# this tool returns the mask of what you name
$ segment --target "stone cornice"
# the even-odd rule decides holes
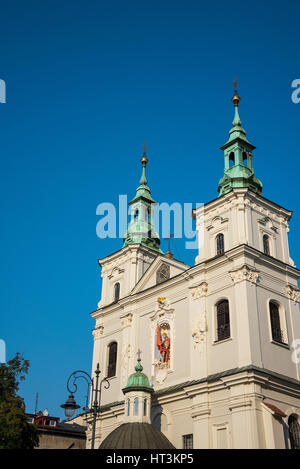
[[[231,387],[237,385],[254,383],[271,390],[283,392],[299,399],[300,397],[300,381],[277,373],[269,370],[257,367],[253,365],[250,365],[245,367],[233,369],[211,375],[197,380],[186,382],[155,391],[153,397],[156,405],[178,401],[217,390]],[[107,404],[101,407],[101,418],[106,419],[124,413],[124,401],[120,401]],[[245,399],[232,400],[228,403],[230,408],[235,409],[251,405],[251,398],[257,397],[261,399],[262,396],[260,392],[250,393],[246,394]],[[193,418],[201,417],[201,415],[209,415],[209,407],[195,404]]]
[[[246,198],[252,202],[257,204],[258,203],[266,209],[274,212],[278,215],[283,216],[288,221],[292,215],[292,211],[289,210],[273,202],[258,194],[253,192],[247,188],[237,188],[228,193],[209,202],[204,205],[204,209],[205,213],[214,209],[218,209],[224,205],[227,205],[231,202],[238,198],[242,197]],[[193,217],[194,219],[197,212],[197,209],[193,209]]]
[[[233,369],[207,376],[198,380],[187,382],[156,391],[154,395],[160,400],[160,396],[171,393],[177,393],[182,392],[190,397],[191,397],[200,393],[205,393],[216,385],[219,387],[238,385],[243,383],[253,381],[256,383],[267,386],[269,388],[272,386],[284,387],[293,390],[300,399],[300,381],[296,379],[265,369],[251,365],[250,365],[245,367]]]
[[[120,259],[120,256],[125,257],[131,254],[131,253],[135,253],[139,251],[146,253],[152,257],[152,255],[154,259],[156,257],[160,254],[159,253],[144,246],[139,244],[132,244],[113,253],[109,255],[104,258],[98,260],[100,267],[106,266],[106,265],[111,263],[115,260]]]
[[[144,298],[148,296],[150,297],[154,294],[160,296],[160,292],[163,293],[167,288],[184,283],[200,273],[204,273],[216,268],[214,267],[219,266],[226,265],[230,261],[237,259],[242,255],[249,256],[255,261],[259,261],[260,264],[264,264],[273,268],[276,267],[277,271],[284,273],[287,273],[296,279],[300,278],[300,270],[273,257],[266,255],[250,245],[243,244],[226,251],[222,256],[215,256],[204,261],[196,265],[160,284],[150,287],[145,290],[135,293],[134,295],[130,294],[126,297],[122,298],[119,302],[106,305],[90,313],[92,317],[96,319],[122,307],[135,303],[138,298],[142,296]]]

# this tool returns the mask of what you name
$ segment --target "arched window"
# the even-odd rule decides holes
[[[130,401],[128,398],[127,407],[127,416],[131,415],[130,414]]]
[[[268,235],[265,234],[263,237],[263,249],[265,254],[270,255],[270,250],[269,239]]]
[[[117,282],[114,286],[114,301],[117,302],[119,300],[120,296],[120,283]]]
[[[139,211],[140,210],[136,209],[134,215],[134,221],[137,221],[139,215]]]
[[[229,166],[232,167],[235,165],[235,157],[234,152],[231,152],[229,156]]]
[[[134,400],[134,414],[136,417],[139,413],[139,400],[140,399],[136,398]]]
[[[282,343],[284,343],[284,336],[283,331],[281,327],[280,314],[279,310],[279,306],[276,302],[271,301],[269,305],[270,313],[271,328],[272,334],[272,339],[277,342]]]
[[[113,342],[109,344],[108,349],[108,365],[107,376],[108,378],[112,377],[116,375],[117,352],[117,342]]]
[[[147,399],[144,399],[143,414],[145,417],[147,414]]]
[[[247,166],[248,168],[248,157],[246,152],[243,152],[242,154],[243,158],[243,162],[244,166]]]
[[[216,236],[216,247],[217,255],[220,255],[224,253],[224,235],[221,233]]]
[[[220,341],[226,339],[230,337],[230,321],[229,308],[229,304],[228,300],[221,300],[217,305],[217,341]]]
[[[298,422],[298,416],[294,414],[290,415],[290,416],[288,420],[289,432],[291,447],[291,449],[300,449],[300,426]]]

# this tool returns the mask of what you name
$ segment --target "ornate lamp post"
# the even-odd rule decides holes
[[[97,415],[100,414],[100,408],[101,390],[103,383],[105,389],[109,389],[110,385],[109,381],[105,378],[99,381],[99,376],[101,372],[99,368],[99,362],[95,371],[96,379],[95,381],[87,372],[80,370],[74,371],[69,377],[67,383],[67,388],[70,394],[69,397],[65,403],[60,406],[64,408],[66,417],[71,418],[74,414],[76,409],[81,407],[75,403],[74,394],[77,390],[76,380],[80,378],[84,379],[87,383],[88,387],[86,399],[86,406],[83,408],[87,414],[88,413],[92,414],[93,418],[92,424],[92,428],[91,449],[94,449],[95,440],[96,422]],[[91,407],[88,406],[88,400],[90,387],[91,385]],[[73,381],[70,383],[71,379]]]

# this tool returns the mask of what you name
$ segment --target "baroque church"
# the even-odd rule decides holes
[[[154,202],[146,178],[147,157],[145,151],[142,158],[142,178],[130,206],[131,219],[120,250],[100,260],[102,283],[102,294],[97,310],[91,314],[95,320],[93,362],[93,373],[98,362],[103,375],[109,380],[110,388],[102,392],[101,401],[102,411],[97,422],[95,447],[110,448],[135,448],[136,435],[126,447],[126,436],[136,428],[143,429],[149,448],[204,449],[246,448],[251,449],[300,448],[300,361],[293,351],[294,341],[300,338],[300,293],[297,282],[300,274],[289,254],[288,234],[291,211],[262,196],[262,183],[254,174],[252,153],[255,148],[247,139],[239,115],[240,96],[235,91],[233,101],[235,114],[228,141],[221,147],[224,153],[224,174],[218,185],[218,197],[193,211],[198,237],[199,247],[194,266],[190,266],[161,251],[159,237],[154,228]],[[87,432],[88,448],[91,435]]]

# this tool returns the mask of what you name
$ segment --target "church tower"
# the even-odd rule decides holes
[[[288,235],[292,212],[262,196],[262,184],[254,173],[253,152],[255,148],[247,139],[239,115],[240,98],[236,89],[233,98],[234,118],[228,141],[221,147],[224,155],[224,173],[218,185],[218,197],[193,211],[198,237],[198,247],[195,265],[191,267],[162,253],[158,235],[155,231],[153,211],[155,203],[151,196],[145,174],[147,159],[145,151],[142,157],[142,176],[134,198],[130,203],[131,217],[121,250],[99,261],[102,271],[102,295],[97,310],[91,314],[95,321],[93,367],[97,362],[110,381],[109,393],[103,392],[103,406],[96,433],[99,444],[126,422],[136,423],[136,419],[144,418],[161,431],[176,449],[208,448],[300,448],[300,353],[296,351],[300,336],[299,287],[300,271],[290,257]],[[127,378],[135,363],[135,357],[139,348],[143,348],[143,364],[148,376],[151,389],[151,410],[147,410],[150,400],[148,383],[138,396],[133,382],[143,379],[140,360],[126,387]],[[134,415],[134,400],[138,397],[144,400],[146,415],[140,414],[140,402],[138,415]]]
[[[97,306],[102,306],[119,301],[120,299],[128,294],[144,274],[157,255],[162,252],[160,249],[160,241],[159,237],[155,231],[154,222],[154,212],[156,203],[151,196],[151,192],[146,179],[146,166],[148,162],[145,146],[141,160],[142,168],[142,175],[140,179],[140,183],[136,190],[136,195],[129,204],[130,208],[130,222],[123,240],[123,246],[121,250],[98,261],[102,271],[102,290],[101,301]]]
[[[154,208],[156,203],[151,196],[150,190],[147,184],[145,169],[148,162],[145,148],[141,159],[142,167],[142,175],[140,180],[140,184],[137,189],[134,199],[129,203],[130,207],[131,220],[127,231],[124,237],[124,241],[123,248],[130,245],[141,245],[160,253],[162,252],[159,247],[160,243],[159,237],[155,231],[154,220]]]
[[[245,131],[241,126],[242,124],[239,115],[238,108],[240,100],[237,90],[236,89],[232,99],[235,109],[235,116],[232,124],[233,126],[229,133],[229,139],[221,148],[224,152],[224,158],[225,162],[224,175],[218,185],[219,197],[229,192],[233,189],[243,187],[248,188],[254,192],[261,194],[262,190],[262,184],[256,177],[254,173],[253,166],[252,151],[256,148],[247,140]]]

